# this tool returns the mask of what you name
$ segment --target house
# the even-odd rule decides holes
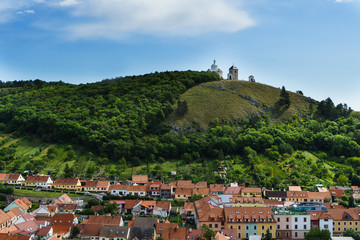
[[[127,187],[127,194],[129,195],[138,196],[142,196],[142,197],[146,196],[146,185],[131,185]]]
[[[58,199],[56,199],[55,203],[63,203],[72,204],[73,202],[71,198],[66,194],[61,195]]]
[[[5,233],[0,233],[0,240],[31,240],[32,238],[31,236],[17,235],[12,235]]]
[[[110,193],[111,195],[122,196],[126,196],[128,192],[127,193],[127,189],[128,185],[125,185],[117,184],[110,187]]]
[[[358,208],[351,208],[347,209],[329,209],[328,212],[331,217],[333,220],[333,234],[334,236],[338,236],[348,229],[352,228],[355,232],[360,233],[360,209]]]
[[[259,235],[262,237],[264,237],[268,228],[273,238],[275,238],[276,230],[276,221],[273,217],[273,213],[270,207],[224,207],[225,221],[224,229],[236,229],[237,233],[236,238],[248,238],[253,235]]]
[[[351,186],[351,188],[354,194],[355,193],[360,193],[359,187],[357,186]]]
[[[36,233],[39,229],[39,227],[35,222],[34,220],[30,220],[32,221],[28,221],[20,223],[15,225],[18,229],[18,230],[12,233],[16,234],[27,235],[32,235]]]
[[[73,214],[56,214],[50,218],[50,222],[53,229],[54,234],[55,234],[60,238],[66,238],[70,236],[72,228],[73,228],[74,224],[78,224],[78,220],[76,216]]]
[[[271,200],[286,201],[287,197],[287,192],[285,191],[279,191],[265,190],[264,193],[265,197],[266,197]]]
[[[261,188],[242,188],[241,191],[241,196],[244,197],[262,197],[262,192]]]
[[[317,228],[321,230],[329,230],[331,234],[332,237],[333,233],[333,220],[329,213],[328,213],[324,211],[308,211],[309,215],[310,213],[311,221],[311,228]]]
[[[82,188],[81,189],[82,191],[91,192],[108,192],[110,187],[110,182],[108,181],[98,181],[84,180],[80,180]]]
[[[123,200],[125,201],[124,208],[125,214],[129,214],[135,216],[139,215],[141,211],[141,200]]]
[[[202,188],[194,187],[192,190],[192,195],[200,195],[204,197],[205,196],[210,194],[210,189],[206,187],[207,188]]]
[[[158,201],[157,200],[156,205],[153,209],[152,214],[164,218],[168,217],[170,214],[171,206],[171,202],[165,201]]]
[[[104,225],[102,224],[78,224],[77,226],[80,230],[79,237],[82,239],[89,239],[94,240],[99,239],[99,237],[101,229]]]
[[[115,240],[113,239],[121,240],[125,240],[129,239],[130,232],[130,228],[125,226],[112,226],[104,225],[106,226],[102,226],[99,235],[99,239],[104,240]]]
[[[301,187],[299,186],[289,186],[288,189],[288,191],[302,191]]]
[[[206,225],[211,229],[214,231],[221,231],[222,228],[224,228],[224,224],[225,218],[223,208],[211,208],[211,209],[207,211],[203,214],[201,214],[197,220],[197,224],[198,228],[201,228],[202,225]]]
[[[23,197],[15,200],[6,207],[5,207],[4,211],[6,212],[10,210],[15,207],[20,208],[18,209],[24,213],[30,208],[31,208],[32,204],[26,197]]]
[[[174,223],[169,223],[171,222],[167,221],[163,223],[158,223],[156,227],[156,234],[157,238],[161,238],[165,240],[171,240],[170,237],[171,233],[171,229],[176,229],[178,228],[178,224]]]
[[[145,215],[151,213],[156,205],[156,201],[141,201],[140,206],[141,206],[140,215]]]
[[[11,218],[11,223],[15,223],[23,214],[23,212],[18,208],[17,207],[10,209],[7,213]]]
[[[157,222],[158,224],[158,219],[153,217],[135,217],[134,224],[133,222],[133,227],[147,228],[151,228],[156,227]]]
[[[177,189],[178,188],[191,189],[195,186],[194,185],[191,180],[178,180],[176,184]]]
[[[151,197],[158,198],[156,197],[160,197],[161,193],[160,194],[160,190],[162,183],[159,181],[155,182],[148,182],[147,185],[147,195]]]
[[[35,235],[37,238],[42,239],[49,239],[52,235],[53,237],[53,230],[52,226],[45,226],[47,227],[42,227]]]
[[[196,185],[195,183],[193,187],[196,188],[208,188],[207,183],[208,182],[197,182]]]
[[[22,182],[25,181],[21,174],[0,174],[0,184],[4,184],[17,185],[21,185]]]
[[[155,240],[156,235],[155,232],[155,228],[151,227],[152,228],[144,227],[131,227],[130,229],[129,238],[127,239],[135,240],[133,239],[144,240]]]
[[[53,184],[53,188],[58,189],[64,189],[69,190],[80,191],[81,189],[81,183],[79,179],[75,178],[57,178]]]
[[[36,176],[28,176],[24,182],[21,184],[28,187],[51,188],[53,181],[50,176],[38,175],[34,175]]]
[[[330,192],[308,192],[308,201],[311,202],[317,202],[321,203],[328,202],[332,202],[332,197]]]
[[[173,185],[169,184],[161,184],[160,189],[160,197],[163,198],[172,198],[174,194],[174,189]]]
[[[11,221],[11,217],[6,213],[2,210],[0,208],[0,229],[2,229],[6,228],[10,226],[12,222]]]
[[[305,235],[311,228],[311,219],[309,214],[304,212],[305,213],[293,212],[284,210],[280,208],[275,211],[274,217],[276,221],[276,237],[282,239],[304,239]]]
[[[134,185],[146,185],[148,181],[148,176],[146,175],[132,175],[132,179],[131,183]]]
[[[58,204],[57,205],[57,213],[75,213],[78,207],[78,204],[72,204],[60,203]]]
[[[184,188],[180,187],[175,190],[175,199],[178,200],[186,200],[192,196],[193,189],[191,188]]]
[[[333,201],[340,201],[342,196],[345,195],[345,190],[341,189],[331,188],[329,190],[331,194]]]
[[[241,187],[238,186],[234,187],[233,187],[229,186],[231,187],[226,187],[224,193],[225,194],[236,196],[241,196]]]
[[[308,202],[308,192],[306,191],[287,191],[287,201],[292,202],[299,203],[304,202]]]
[[[89,218],[84,220],[83,223],[84,224],[88,224],[88,225],[92,224],[111,225],[119,226],[123,226],[123,220],[121,216],[116,216],[98,215],[89,215]]]
[[[223,194],[224,194],[225,188],[226,187],[222,184],[210,184],[210,194],[216,195]]]

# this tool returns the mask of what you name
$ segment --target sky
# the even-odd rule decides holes
[[[284,87],[291,91],[301,90],[305,95],[320,101],[330,97],[335,104],[346,103],[352,108],[360,112],[360,0],[0,0],[0,81],[39,79],[46,81],[62,81],[75,84],[95,82],[114,77],[138,75],[154,72],[181,70],[207,70],[215,58],[225,77],[229,69],[233,64],[239,68],[239,78],[247,80],[249,75],[254,75],[257,82],[277,87]]]

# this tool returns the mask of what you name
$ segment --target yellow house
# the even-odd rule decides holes
[[[191,188],[177,188],[175,192],[175,199],[178,200],[186,200],[192,196],[193,189]]]
[[[253,235],[259,235],[262,237],[264,237],[268,228],[275,239],[276,233],[276,222],[273,216],[272,211],[270,207],[224,207],[225,219],[225,223],[224,225],[225,229],[236,229],[237,233],[237,238],[248,238]]]
[[[262,195],[262,191],[261,188],[242,188],[241,191],[241,196],[244,197],[260,197],[261,199]]]
[[[335,235],[339,235],[343,233],[345,231],[349,229],[352,229],[358,233],[360,233],[360,208],[351,208],[347,209],[329,209],[328,212],[333,219],[333,234]]]
[[[76,191],[81,190],[81,183],[79,179],[75,178],[57,178],[53,184],[53,188],[58,189],[72,190]]]

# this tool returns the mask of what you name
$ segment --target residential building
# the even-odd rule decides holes
[[[224,207],[225,219],[225,229],[237,229],[237,238],[249,238],[250,236],[257,235],[264,237],[268,228],[271,234],[275,239],[276,229],[276,222],[273,216],[272,211],[270,207]]]
[[[81,183],[79,179],[75,178],[57,178],[53,184],[53,188],[58,189],[64,189],[69,190],[80,191],[81,189]]]
[[[127,194],[135,196],[144,196],[142,197],[146,196],[146,185],[129,185],[131,186],[127,186]]]
[[[241,196],[244,197],[260,197],[261,199],[262,195],[262,191],[261,188],[242,188],[241,191]]]
[[[178,200],[186,200],[192,196],[193,189],[191,188],[184,188],[180,187],[175,190],[175,199]]]
[[[115,240],[113,239],[120,240],[125,240],[129,239],[130,232],[130,228],[126,226],[110,226],[106,225],[108,226],[102,226],[99,235],[99,239],[102,240]]]
[[[308,192],[308,201],[311,202],[316,202],[321,203],[328,202],[332,202],[332,197],[330,192]]]
[[[126,196],[128,192],[127,193],[127,189],[128,185],[125,185],[117,184],[110,187],[110,193],[111,195],[122,196]]]
[[[308,202],[308,192],[306,191],[287,191],[287,201],[292,202],[299,203],[304,202]]]
[[[84,224],[94,224],[109,225],[122,226],[124,225],[123,220],[121,216],[117,216],[99,215],[89,215],[89,218],[84,220],[83,223]]]
[[[298,212],[285,211],[281,212],[277,212],[273,215],[277,223],[276,226],[276,237],[281,239],[285,239],[289,238],[294,239],[304,239],[305,235],[311,228],[311,219],[309,214],[305,212],[302,213]]]
[[[161,184],[160,189],[160,197],[163,198],[171,198],[173,197],[175,192],[174,193],[174,189],[173,185],[169,184]]]
[[[265,190],[264,193],[265,197],[266,197],[271,200],[286,201],[287,197],[287,191],[279,191]]]
[[[132,175],[132,179],[131,183],[134,185],[141,185],[145,186],[147,184],[148,180],[148,176],[146,175]]]
[[[233,206],[236,207],[263,207],[264,205],[264,200],[260,197],[234,197],[232,200]]]
[[[22,176],[21,174],[0,174],[0,184],[4,184],[17,185],[21,185],[25,180]]]
[[[309,215],[310,213],[311,221],[311,228],[318,228],[321,230],[329,230],[331,234],[332,237],[333,235],[333,220],[330,214],[324,211],[308,211]]]
[[[216,195],[223,194],[224,194],[225,190],[225,186],[222,184],[210,184],[210,194]]]
[[[357,232],[360,233],[360,208],[350,208],[348,209],[329,209],[328,212],[332,218],[333,220],[333,234],[334,236],[338,236],[342,234],[345,230],[352,229]]]
[[[53,181],[50,176],[40,175],[35,175],[33,176],[28,176],[24,182],[22,183],[24,186],[33,187],[47,188],[51,188]]]
[[[10,210],[15,207],[16,207],[24,213],[32,206],[31,200],[30,202],[26,197],[24,197],[15,200],[6,207],[4,209],[5,213],[6,212]]]

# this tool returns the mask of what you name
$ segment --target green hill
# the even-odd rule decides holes
[[[203,129],[207,129],[210,122],[215,119],[228,121],[239,120],[268,114],[274,122],[295,115],[302,116],[311,115],[310,108],[310,103],[315,101],[296,93],[289,92],[291,103],[289,107],[283,110],[277,109],[276,103],[278,102],[281,89],[259,83],[245,81],[229,80],[221,80],[223,81],[210,82],[201,84],[190,89],[181,95],[180,100],[187,102],[188,110],[185,115],[180,116],[174,112],[166,119],[166,123],[180,129],[187,129],[195,125]]]
[[[0,82],[0,170],[4,172],[33,172],[50,173],[55,176],[105,177],[109,179],[127,179],[133,174],[149,174],[151,178],[168,180],[185,179],[215,183],[240,182],[255,186],[281,187],[291,184],[312,187],[315,183],[332,184],[349,184],[360,185],[360,119],[345,105],[334,105],[330,98],[317,102],[301,95],[258,83],[221,80],[215,73],[186,71],[157,73],[106,80],[97,83],[76,85],[60,82],[28,81]],[[226,178],[221,177],[218,172],[221,166],[227,168]]]

